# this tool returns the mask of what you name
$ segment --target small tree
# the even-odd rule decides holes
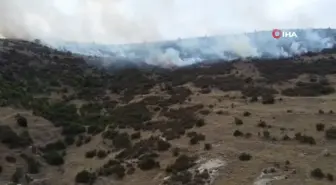
[[[311,176],[317,179],[321,179],[325,177],[325,176],[321,169],[319,168],[317,168],[311,171]]]
[[[93,183],[95,181],[96,177],[96,175],[87,171],[88,170],[84,170],[78,173],[77,174],[75,178],[75,181],[78,183]]]
[[[204,150],[211,150],[212,149],[212,145],[209,143],[205,143],[204,146]]]
[[[249,161],[252,157],[250,154],[246,153],[241,153],[239,156],[239,160],[244,161]]]
[[[333,180],[334,182],[334,178],[332,174],[328,173],[327,175],[327,179],[332,182]]]
[[[235,117],[234,120],[235,124],[238,125],[242,125],[243,123],[244,122],[240,119]]]
[[[324,131],[325,125],[321,123],[317,123],[319,124],[316,124],[316,130],[319,131]]]
[[[62,154],[61,156],[58,152],[54,151],[51,151],[53,152],[49,152],[44,155],[44,157],[46,161],[49,165],[58,166],[64,164],[64,160]]]
[[[17,115],[16,117],[16,121],[19,126],[22,127],[27,127],[28,126],[27,119],[24,117],[20,115]]]

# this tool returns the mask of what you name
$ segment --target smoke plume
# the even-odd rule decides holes
[[[259,56],[263,53],[279,56],[306,51],[314,44],[315,49],[322,49],[330,45],[334,38],[312,31],[302,33],[302,39],[290,43],[289,47],[291,51],[287,51],[270,37],[270,33],[265,32],[261,34],[247,35],[243,33],[278,28],[284,29],[295,28],[302,29],[336,27],[335,13],[336,0],[283,0],[279,1],[269,0],[142,0],[0,0],[0,38],[40,39],[52,46],[69,50],[80,53],[111,57],[112,56],[134,58],[146,53],[145,61],[149,63],[162,63],[167,64],[174,63],[183,64],[192,63],[197,60],[201,60],[206,56],[210,56],[228,59],[237,56],[242,57]],[[127,45],[117,46],[115,44],[139,43],[181,39],[176,42],[174,47],[166,47],[150,44],[131,46]],[[206,42],[201,39],[183,39],[194,37],[225,35],[228,34],[235,34],[230,37],[214,37]],[[224,51],[235,53],[230,55]],[[202,53],[197,55],[199,49]]]

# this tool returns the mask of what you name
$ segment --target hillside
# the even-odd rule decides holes
[[[270,182],[276,185],[303,184],[307,185],[326,184],[333,184],[336,173],[335,163],[336,159],[336,92],[336,50],[331,49],[294,58],[273,60],[267,59],[236,60],[231,62],[215,61],[172,70],[151,67],[143,68],[127,68],[119,70],[110,70],[88,65],[84,59],[69,52],[60,52],[35,43],[18,40],[0,40],[0,161],[0,184],[5,184],[10,182],[33,185],[63,185],[84,184],[107,185],[177,185],[181,184],[194,185],[251,185],[265,185]]]
[[[108,45],[92,43],[61,42],[59,41],[48,41],[47,43],[52,46],[61,50],[69,51],[86,55],[112,58],[120,60],[122,59],[133,65],[141,61],[145,61],[148,63],[163,65],[170,62],[181,65],[188,65],[197,62],[207,60],[221,59],[230,60],[245,57],[274,58],[291,56],[307,52],[307,51],[318,52],[325,48],[329,48],[336,44],[336,29],[326,28],[328,29],[292,29],[286,31],[293,31],[299,36],[296,38],[289,38],[273,39],[271,31],[260,31],[249,33],[239,33],[232,35],[222,35],[180,39],[154,42]]]

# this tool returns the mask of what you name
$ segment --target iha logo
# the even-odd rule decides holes
[[[272,32],[272,34],[273,38],[278,39],[280,39],[282,37],[289,38],[293,38],[293,37],[297,38],[298,37],[296,33],[297,32],[291,31],[283,31],[279,29],[274,29]]]

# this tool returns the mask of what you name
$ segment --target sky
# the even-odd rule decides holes
[[[282,0],[278,1],[272,0],[0,0],[0,37],[13,37],[31,39],[55,39],[67,41],[90,42],[115,44],[166,40],[202,36],[243,33],[258,30],[270,30],[276,28],[284,29],[289,28],[325,28],[329,27],[336,28],[335,12],[336,0]]]

